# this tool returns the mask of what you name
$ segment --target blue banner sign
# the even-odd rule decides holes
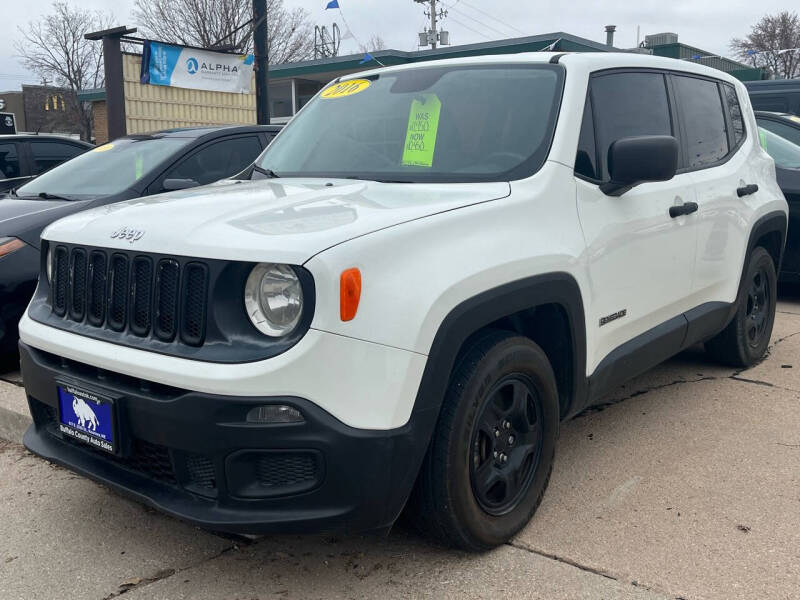
[[[168,86],[202,90],[238,93],[249,93],[253,68],[253,54],[241,55],[203,50],[146,40],[144,44],[140,80],[142,84]]]

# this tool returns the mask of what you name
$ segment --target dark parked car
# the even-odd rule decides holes
[[[800,79],[790,79],[786,80],[773,80],[745,82],[754,110],[781,112],[800,115]]]
[[[759,127],[766,129],[790,141],[795,144],[800,145],[800,116],[787,113],[772,112],[764,111],[756,111],[755,114]]]
[[[15,135],[0,135],[0,192],[5,192],[11,189],[22,185],[34,177],[93,148],[91,144],[61,136],[51,135],[25,134]]]
[[[785,250],[780,275],[780,281],[800,282],[800,146],[779,134],[768,129],[763,125],[764,119],[757,117],[760,126],[759,133],[762,145],[775,161],[777,181],[789,205],[789,222]],[[800,135],[800,121],[796,132]]]
[[[49,224],[67,215],[98,206],[172,190],[208,184],[237,174],[250,165],[280,130],[280,126],[231,126],[167,130],[146,135],[132,135],[117,139],[53,169],[20,187],[0,201],[0,356],[13,352],[17,342],[17,323],[35,290],[40,264],[39,252],[41,231]]]

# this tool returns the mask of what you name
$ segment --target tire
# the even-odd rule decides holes
[[[775,317],[777,294],[777,277],[774,263],[771,256],[764,248],[759,246],[753,249],[750,255],[734,317],[724,330],[704,344],[706,351],[713,359],[724,364],[736,367],[749,367],[761,360],[765,355],[769,344]]]
[[[545,354],[540,347],[527,338],[501,331],[491,331],[480,336],[471,343],[454,369],[436,427],[410,502],[410,517],[418,529],[445,545],[469,551],[484,551],[506,542],[527,524],[538,507],[548,484],[553,463],[559,425],[559,403],[554,373]]]

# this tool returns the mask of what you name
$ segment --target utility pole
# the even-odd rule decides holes
[[[267,0],[253,0],[253,30],[256,97],[257,119],[258,124],[270,124],[268,96],[268,50],[267,27]]]
[[[431,45],[432,49],[436,49],[437,45],[437,21],[436,4],[436,0],[430,0],[430,5],[431,7],[430,11],[431,31],[432,32]]]
[[[416,3],[429,5],[429,9],[425,10],[425,15],[430,17],[430,30],[419,34],[420,46],[425,46],[429,45],[435,50],[438,44],[445,45],[449,45],[449,32],[445,31],[438,31],[438,20],[447,16],[447,12],[444,8],[437,11],[437,0],[414,0]]]

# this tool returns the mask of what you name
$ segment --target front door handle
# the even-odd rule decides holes
[[[675,218],[679,216],[688,215],[693,213],[697,211],[699,207],[697,203],[693,202],[687,202],[681,205],[671,206],[669,210],[669,214],[671,218]]]
[[[750,184],[737,188],[737,194],[739,198],[744,196],[753,194],[757,192],[759,188],[757,184]]]

